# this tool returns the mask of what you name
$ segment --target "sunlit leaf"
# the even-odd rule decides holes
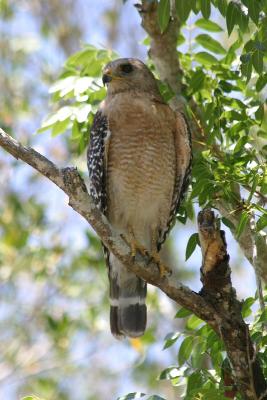
[[[195,22],[195,25],[198,26],[198,27],[211,32],[220,32],[224,30],[217,24],[217,23],[210,20],[205,19],[201,18]]]
[[[59,121],[54,124],[52,128],[52,133],[51,133],[53,137],[54,137],[65,132],[67,129],[69,125],[70,120],[68,118],[62,121]]]
[[[193,347],[194,338],[191,336],[187,336],[183,341],[179,349],[178,356],[178,362],[180,366],[184,364],[189,358],[191,354]]]
[[[226,52],[226,51],[219,42],[214,39],[210,36],[206,34],[200,34],[202,35],[198,35],[195,39],[197,43],[201,44],[201,46],[217,54],[225,54]]]
[[[242,212],[240,220],[236,230],[236,235],[238,239],[244,231],[244,230],[246,227],[249,220],[249,215],[246,211]]]
[[[209,65],[216,64],[218,61],[214,56],[206,52],[198,52],[194,57],[196,61],[200,63],[205,65]]]
[[[195,330],[197,327],[203,323],[203,320],[202,320],[196,316],[195,315],[191,315],[188,319],[186,323],[186,328],[190,330]]]
[[[192,311],[186,309],[182,307],[177,313],[176,312],[175,318],[184,318],[192,314]]]

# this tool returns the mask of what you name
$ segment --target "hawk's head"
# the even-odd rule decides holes
[[[122,58],[113,61],[109,63],[104,67],[103,72],[103,83],[107,85],[109,94],[113,94],[124,91],[129,90],[142,91],[149,92],[158,96],[159,93],[156,81],[153,75],[146,65],[141,61],[137,59],[133,58]]]

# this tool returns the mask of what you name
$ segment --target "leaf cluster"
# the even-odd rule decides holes
[[[71,131],[71,140],[77,143],[78,147],[78,152],[81,153],[88,144],[89,132],[93,119],[94,114],[99,104],[105,96],[106,91],[103,87],[102,82],[100,78],[103,65],[115,58],[115,53],[97,48],[86,44],[82,50],[70,56],[65,63],[63,71],[58,80],[54,83],[50,89],[51,99],[55,106],[55,111],[46,117],[38,131],[40,133],[50,129],[53,137],[68,131]]]
[[[184,319],[185,326],[183,332],[173,332],[167,335],[165,339],[164,349],[174,346],[178,344],[177,357],[177,364],[167,368],[159,376],[159,380],[169,380],[174,387],[179,387],[183,388],[183,400],[204,399],[225,399],[225,391],[233,389],[232,387],[226,386],[224,377],[225,367],[229,363],[223,343],[216,333],[205,323],[186,309],[182,308],[177,312],[175,318]],[[259,307],[257,295],[254,297],[249,297],[243,302],[242,309],[242,315],[246,319],[250,326],[251,336],[254,343],[258,350],[258,355],[265,374],[266,373],[267,361],[267,354],[266,345],[267,339],[266,332],[262,329],[267,319],[267,314],[266,309],[263,313]],[[265,296],[265,301],[267,300],[267,296]]]

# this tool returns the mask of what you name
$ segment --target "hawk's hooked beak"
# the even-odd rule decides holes
[[[105,73],[104,73],[102,77],[102,81],[104,86],[111,81],[113,77],[112,76],[111,74]]]

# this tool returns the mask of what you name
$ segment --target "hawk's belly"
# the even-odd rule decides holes
[[[108,155],[107,182],[107,214],[112,225],[120,231],[125,233],[131,229],[138,240],[149,248],[151,247],[151,237],[166,227],[169,217],[173,194],[175,178],[175,153],[173,133],[166,121],[161,124],[159,119],[151,125],[150,117],[141,112],[138,119],[135,115],[134,124],[128,124],[131,128],[127,132],[118,126],[111,128],[111,134]]]

